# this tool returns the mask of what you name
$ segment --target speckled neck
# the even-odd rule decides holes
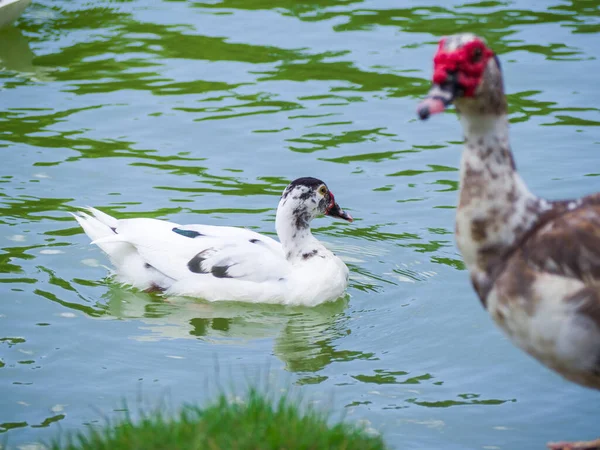
[[[456,219],[456,240],[466,265],[475,277],[491,273],[493,266],[515,246],[526,232],[536,222],[543,207],[540,200],[531,193],[517,172],[509,143],[508,120],[506,114],[462,114],[460,118],[463,128],[465,140],[461,164],[460,199]]]
[[[276,217],[276,230],[286,258],[289,262],[304,261],[313,257],[321,253],[324,249],[323,245],[313,236],[310,227],[310,216],[305,214],[298,209],[301,207],[289,199],[282,198],[279,204]]]

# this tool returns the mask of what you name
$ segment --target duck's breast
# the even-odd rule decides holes
[[[332,301],[343,296],[348,284],[348,278],[349,272],[347,267],[341,259],[329,252],[326,256],[318,256],[292,265],[292,269],[289,276],[288,283],[289,290],[288,295],[291,301],[296,304],[300,304],[311,306],[328,301]]]
[[[600,389],[600,325],[583,313],[582,306],[587,302],[596,300],[587,296],[600,295],[600,285],[597,292],[588,292],[589,288],[579,280],[536,270],[526,264],[520,253],[513,259],[508,267],[497,280],[487,299],[487,307],[493,319],[515,344],[547,366],[569,379],[583,385]]]

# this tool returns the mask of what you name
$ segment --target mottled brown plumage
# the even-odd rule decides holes
[[[533,356],[568,379],[585,386],[600,390],[600,194],[583,198],[577,202],[562,201],[552,203],[550,209],[539,215],[538,220],[529,231],[488,270],[490,282],[485,286],[475,286],[482,302],[488,306],[491,315],[501,328],[505,329],[517,344]],[[518,330],[506,320],[512,317],[506,310],[523,313],[531,319],[524,324],[529,330]],[[549,307],[554,316],[540,321]],[[556,335],[551,334],[554,325]]]
[[[496,323],[516,345],[564,377],[583,386],[600,389],[600,193],[576,200],[548,201],[531,193],[517,172],[508,137],[507,107],[499,61],[480,38],[471,34],[459,34],[442,39],[435,59],[434,85],[426,99],[419,105],[418,114],[423,120],[454,102],[466,136],[461,165],[460,194],[456,217],[456,241],[470,274],[474,289]],[[592,441],[573,448],[600,448],[600,441]],[[569,448],[567,443],[559,443],[554,448]]]

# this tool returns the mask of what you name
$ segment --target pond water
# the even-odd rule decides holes
[[[239,390],[254,382],[294,388],[302,397],[352,421],[368,420],[393,449],[541,449],[547,440],[596,438],[599,433],[600,393],[567,383],[512,346],[490,321],[471,288],[452,237],[462,136],[454,112],[423,123],[415,119],[415,104],[427,90],[438,37],[463,30],[482,34],[500,55],[510,98],[513,146],[520,171],[534,192],[550,198],[577,196],[600,190],[598,90],[600,11],[597,1],[315,0],[100,1],[36,0],[16,25],[0,34],[0,321],[0,441],[15,449],[123,416],[123,403],[177,407],[187,401],[206,401],[222,387]],[[156,217],[184,223],[245,226],[274,235],[274,214],[280,193],[289,181],[302,175],[325,179],[339,203],[357,219],[351,224],[325,218],[315,221],[315,234],[333,248],[352,268],[348,298],[312,309],[166,299],[120,287],[107,279],[106,258],[85,236],[68,212],[90,204],[121,217]]]

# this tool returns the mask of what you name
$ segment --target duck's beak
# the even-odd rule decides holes
[[[451,79],[441,85],[434,84],[425,98],[417,107],[417,113],[421,120],[426,120],[431,115],[439,113],[444,111],[446,107],[450,105],[459,94],[459,87],[458,83],[454,82],[453,77],[449,77]]]
[[[340,207],[336,202],[334,202],[333,206],[327,209],[326,213],[325,214],[332,217],[336,217],[345,220],[349,222],[353,222],[353,219],[351,215],[347,213],[342,209]]]
[[[352,216],[344,211],[335,200],[333,193],[329,191],[330,199],[330,203],[325,211],[325,215],[340,218],[349,222],[352,222],[353,220]]]

